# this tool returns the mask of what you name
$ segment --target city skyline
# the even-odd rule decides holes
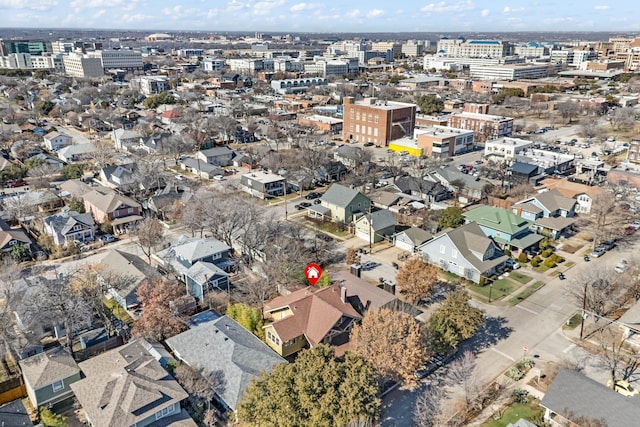
[[[393,2],[382,0],[354,0],[347,2],[331,0],[183,0],[178,4],[165,0],[29,0],[0,0],[0,27],[38,28],[119,29],[125,30],[226,31],[331,32],[416,32],[551,31],[640,31],[640,24],[634,18],[638,8],[630,2],[608,3],[602,0],[569,1],[563,3],[546,0],[532,1],[517,0],[505,1],[481,0],[400,0]]]

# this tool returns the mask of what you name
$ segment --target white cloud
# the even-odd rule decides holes
[[[481,16],[486,17],[490,15],[490,10],[488,9],[483,9],[481,12]]]
[[[212,18],[218,16],[219,12],[219,10],[217,9],[209,9],[207,12],[207,18]]]
[[[4,8],[13,9],[19,9],[42,10],[48,10],[58,5],[58,1],[56,0],[51,1],[43,0],[28,1],[20,0],[0,0],[0,9]]]
[[[253,13],[256,15],[267,15],[271,13],[272,9],[281,6],[285,3],[285,0],[268,0],[264,1],[257,2],[253,7]]]
[[[98,8],[113,7],[118,6],[124,3],[124,0],[74,0],[69,3],[69,5],[74,8]]]
[[[121,15],[123,16],[119,19],[122,21],[128,23],[132,23],[141,22],[149,19],[152,17],[139,13],[137,14],[132,14],[134,15],[127,14]]]
[[[322,5],[318,3],[299,3],[294,5],[290,8],[291,13],[292,12],[298,12],[307,10],[311,10],[318,9],[322,7]]]
[[[242,2],[237,0],[231,0],[227,5],[226,9],[224,10],[227,12],[233,12],[238,11],[245,8],[246,8],[250,7],[246,5]]]
[[[505,6],[503,10],[503,14],[507,14],[524,12],[525,10],[525,8],[513,8],[509,6]]]
[[[609,10],[610,8],[610,6],[606,5],[597,5],[593,7],[593,9],[598,10]]]
[[[368,12],[367,15],[368,18],[372,18],[379,17],[385,14],[384,10],[378,9],[373,9]]]
[[[355,9],[351,11],[346,13],[346,16],[349,18],[357,18],[361,16],[361,13],[359,9]]]
[[[448,3],[445,1],[441,1],[437,3],[432,3],[428,4],[420,9],[421,12],[431,13],[432,12],[440,13],[443,12],[457,12],[474,9],[475,7],[472,0],[466,0],[464,1],[460,1],[456,3]]]

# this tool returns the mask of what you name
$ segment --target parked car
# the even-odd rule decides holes
[[[105,234],[101,236],[101,240],[106,243],[113,242],[115,239],[113,235],[109,234]]]
[[[214,180],[221,181],[224,179],[223,175],[217,174],[219,175],[214,175],[213,178]]]
[[[311,206],[311,203],[307,202],[302,202],[294,206],[297,210],[302,210]]]
[[[593,258],[597,258],[603,255],[603,254],[607,251],[602,248],[598,247],[599,248],[596,248],[588,255]]]
[[[370,147],[374,145],[374,143],[372,142],[366,142],[364,145],[364,147]]]
[[[628,261],[626,259],[623,259],[615,266],[614,270],[618,273],[623,273],[626,269],[628,265]]]
[[[365,262],[362,266],[364,270],[371,270],[375,268],[379,265],[377,262],[371,261],[367,261],[369,262]]]
[[[305,199],[310,200],[316,199],[321,197],[322,195],[321,193],[317,192],[309,192],[305,197]]]
[[[624,380],[617,380],[612,388],[612,382],[610,379],[607,383],[607,387],[611,388],[615,391],[624,396],[628,397],[632,397],[640,393],[640,391]]]
[[[508,259],[506,262],[506,266],[514,270],[521,268],[521,266],[519,263],[512,259]]]
[[[598,246],[600,246],[605,249],[605,251],[611,250],[614,246],[615,248],[615,240],[611,239],[603,242]]]
[[[22,180],[18,180],[8,183],[7,187],[9,188],[13,188],[25,186],[29,185],[26,181]]]

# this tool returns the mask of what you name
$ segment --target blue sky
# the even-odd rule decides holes
[[[513,0],[509,1],[493,0],[261,0],[31,0],[0,0],[0,27],[81,28],[105,28],[220,31],[231,30],[245,31],[342,32],[378,31],[382,32],[423,31],[433,32],[458,31],[606,31],[610,30],[635,31],[640,30],[640,22],[637,18],[640,7],[632,0]]]

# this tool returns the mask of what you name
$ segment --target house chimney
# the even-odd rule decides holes
[[[346,287],[341,287],[341,299],[342,303],[346,304],[347,302],[347,291]]]

